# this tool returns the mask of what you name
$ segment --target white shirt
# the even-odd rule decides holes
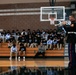
[[[10,38],[10,34],[6,34],[5,39],[6,37],[6,40]]]
[[[57,40],[54,41],[53,39],[53,44],[57,44]]]
[[[11,52],[16,52],[17,51],[17,47],[15,46],[14,48],[12,45],[11,50]]]
[[[48,34],[41,34],[42,38],[46,40],[48,39]]]
[[[23,35],[23,33],[25,33],[26,36],[27,34],[27,32],[23,32],[21,32],[21,35]]]
[[[3,35],[1,35],[0,38],[4,39],[5,36]]]
[[[47,42],[47,44],[52,44],[53,42],[53,41],[49,39]]]
[[[2,38],[2,36],[0,34],[0,38]]]

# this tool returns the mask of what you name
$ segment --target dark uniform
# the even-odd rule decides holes
[[[21,43],[26,43],[26,37],[24,36],[22,36],[21,41]]]
[[[71,26],[66,27],[68,26],[64,26],[65,31],[66,29],[67,35],[67,40],[68,46],[68,50],[69,54],[68,52],[69,56],[69,62],[70,60],[69,65],[69,67],[75,67],[76,65],[76,60],[75,56],[76,58],[75,49],[76,37],[76,22],[74,21],[72,21],[71,24],[75,25],[73,27]]]
[[[29,44],[30,46],[32,42],[33,43],[32,37],[30,35],[29,40]]]
[[[75,39],[76,39],[76,36],[75,33],[73,33],[73,32],[76,32],[76,22],[74,21],[71,22],[71,24],[74,24],[74,27],[71,27],[71,26],[64,26],[64,27],[68,35],[67,35],[67,43],[76,43],[76,40]],[[72,33],[71,33],[72,32]]]
[[[26,46],[25,48],[24,43],[23,45],[21,42],[19,51],[26,51]]]
[[[23,58],[25,59],[25,56],[26,48],[23,43],[20,44],[19,55],[19,61],[20,59],[20,54],[22,54],[23,52],[24,56]]]
[[[21,34],[18,38],[18,43],[21,43],[22,38]]]
[[[41,40],[41,36],[39,35],[37,35],[37,44],[40,45]]]

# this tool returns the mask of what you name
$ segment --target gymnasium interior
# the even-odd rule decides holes
[[[76,18],[76,0],[0,0],[0,75],[40,75],[38,74],[43,75],[76,75],[76,71],[75,68],[73,72],[70,71],[72,70],[68,70],[69,57],[68,56],[68,45],[66,42],[66,38],[65,31],[60,24],[63,20],[69,22],[69,16],[70,14],[74,14]],[[62,18],[61,22],[60,23],[58,19],[57,25],[54,21],[54,18],[53,20],[54,24],[50,23],[53,22],[46,17],[53,14],[54,10],[54,8],[57,9],[57,8],[59,9],[59,7],[62,7],[62,10],[58,10],[57,10],[54,12],[58,11],[59,13],[60,14],[56,13],[54,15],[56,14],[56,18],[57,20],[59,16],[60,20]],[[26,41],[24,42],[26,46],[26,50],[24,55],[24,53],[19,53],[20,43],[19,37],[22,37],[24,40],[23,36],[25,35],[26,39],[25,39]],[[12,60],[10,60],[11,52],[12,42],[7,39],[13,38],[14,41],[17,48],[17,60],[15,60],[15,54],[12,54]],[[45,57],[42,57],[41,53],[36,59],[35,56],[37,52],[38,52],[40,43],[43,43],[46,48],[45,49]],[[47,40],[48,42],[49,38],[51,38],[52,43],[54,40],[58,42],[59,43],[54,42],[54,44],[47,45]],[[47,13],[48,10],[51,13],[48,15]],[[46,8],[46,10],[43,9],[43,12],[41,8]],[[20,60],[18,60],[18,58],[20,55]],[[25,55],[25,60],[23,60],[23,58]],[[40,20],[43,19],[44,17],[44,20]],[[35,39],[37,40],[32,40]],[[22,42],[24,41],[23,39]],[[31,39],[31,43],[30,41]],[[46,19],[47,18],[47,21]],[[60,40],[62,41],[59,41]]]

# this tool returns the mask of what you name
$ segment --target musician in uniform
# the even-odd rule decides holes
[[[76,25],[75,16],[73,14],[69,16],[69,19],[71,23],[70,25],[67,25],[66,22],[63,22],[63,26],[66,31],[67,37],[68,48],[69,60],[69,67],[72,67],[70,68],[75,67],[76,67],[76,55],[75,50],[76,36]]]

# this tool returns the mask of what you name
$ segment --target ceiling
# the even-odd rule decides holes
[[[49,2],[49,0],[0,0],[0,4],[8,4],[21,3],[34,3],[45,2]],[[66,2],[75,1],[76,3],[76,0],[56,0],[56,2]]]

